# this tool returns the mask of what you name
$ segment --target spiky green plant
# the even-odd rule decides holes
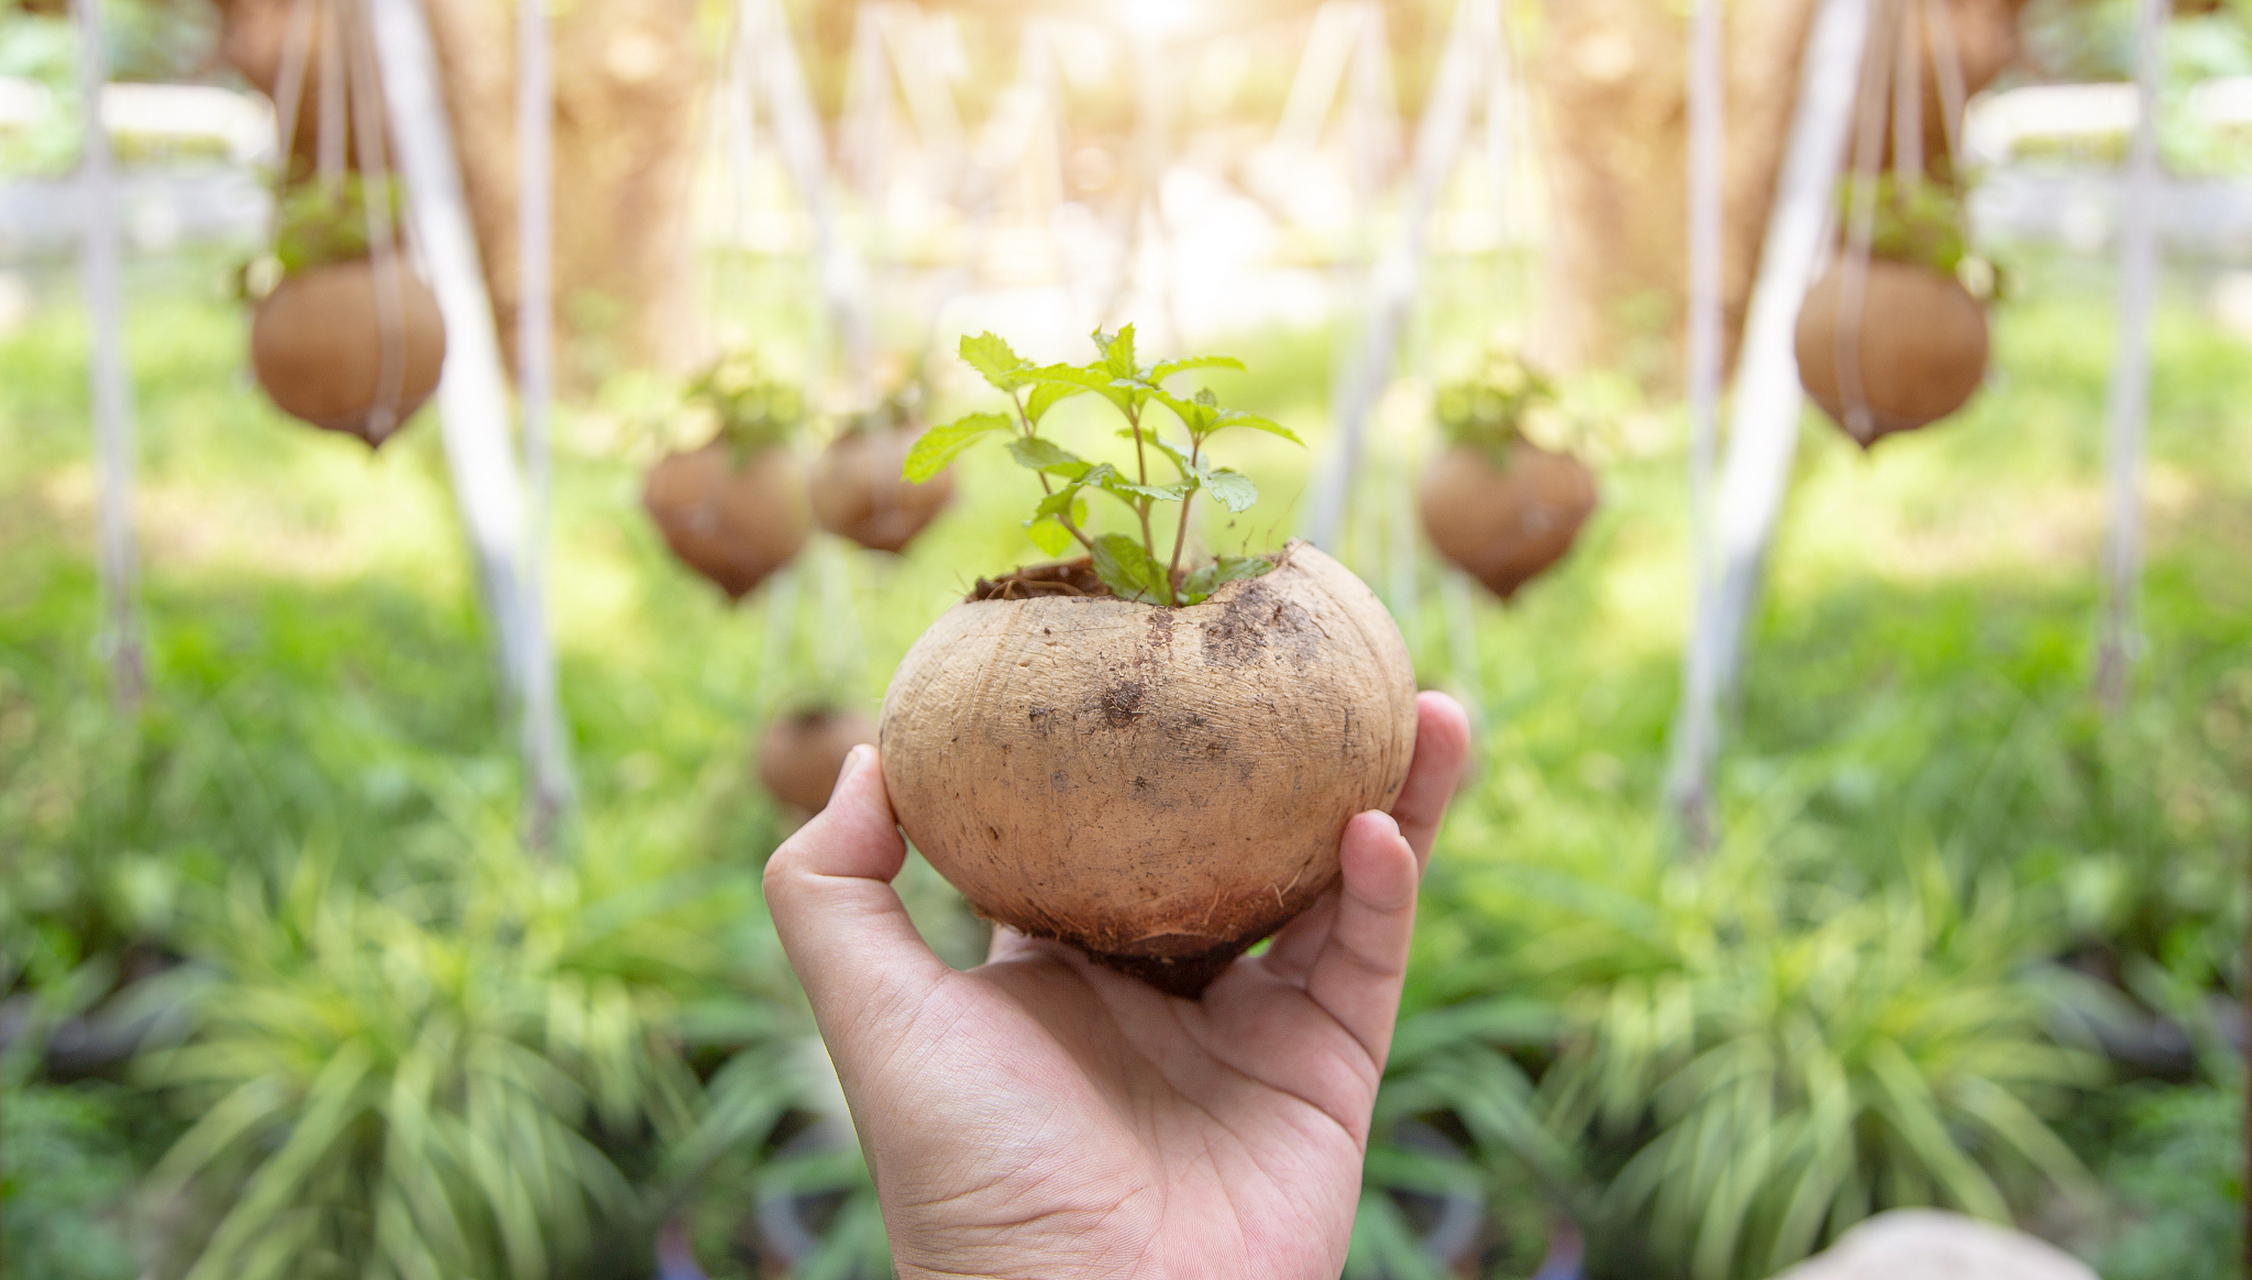
[[[1451,444],[1476,449],[1502,462],[1519,439],[1527,419],[1556,405],[1557,391],[1552,381],[1506,347],[1494,346],[1484,354],[1479,364],[1462,378],[1440,385],[1434,397],[1434,416],[1444,438]]]
[[[1541,1084],[1552,1130],[1628,1142],[1633,1152],[1604,1195],[1603,1218],[1645,1230],[1660,1256],[1678,1257],[1698,1280],[1767,1276],[1813,1251],[1828,1237],[1883,1207],[1936,1204],[2007,1222],[2014,1189],[2043,1185],[2081,1193],[2089,1184],[2077,1158],[2040,1117],[2096,1078],[2093,1060],[2050,1036],[2056,988],[2025,969],[2006,878],[1989,876],[1967,906],[1934,864],[1868,900],[1830,900],[1805,913],[1780,909],[1785,894],[1757,892],[1757,870],[1741,864],[1710,877],[1615,940],[1611,955],[1664,957],[1638,971],[1586,986],[1569,1003],[1576,1029]]]
[[[807,416],[802,393],[798,387],[773,375],[750,350],[740,349],[723,354],[689,380],[683,392],[683,403],[715,419],[719,435],[740,453],[750,453],[787,442]]]
[[[575,964],[599,939],[565,884],[476,878],[386,900],[335,885],[308,854],[279,902],[269,902],[248,876],[236,883],[216,959],[225,969],[201,1002],[202,1027],[185,1045],[149,1057],[144,1073],[199,1117],[157,1166],[156,1189],[217,1210],[185,1251],[188,1280],[337,1277],[396,1280],[467,1276],[539,1280],[585,1253],[601,1228],[634,1222],[637,1194],[592,1137],[686,1127],[694,1082],[652,1030],[666,1014],[662,996],[613,975],[615,965],[582,970]]]

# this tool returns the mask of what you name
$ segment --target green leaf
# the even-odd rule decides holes
[[[988,433],[1012,429],[1010,421],[999,413],[979,412],[966,415],[951,422],[932,427],[919,437],[905,459],[902,470],[903,478],[920,484],[937,475],[951,460]]]
[[[1004,392],[1011,392],[1031,381],[1029,364],[1016,354],[1003,339],[989,331],[973,337],[965,335],[960,341],[958,350],[960,358],[983,376],[991,385]]]
[[[1102,364],[1115,378],[1133,378],[1140,372],[1135,360],[1134,329],[1131,323],[1122,326],[1115,334],[1104,334],[1098,329],[1092,336],[1102,356]]]
[[[1031,375],[1036,381],[1026,403],[1026,415],[1034,424],[1038,424],[1055,404],[1064,399],[1090,389],[1085,385],[1065,380],[1051,380],[1043,378],[1041,370],[1032,370]]]
[[[1074,545],[1074,537],[1053,515],[1024,522],[1029,537],[1041,551],[1050,556],[1062,556]]]
[[[1184,399],[1154,386],[1147,394],[1168,408],[1181,420],[1193,439],[1199,439],[1214,430],[1217,419],[1216,404],[1210,400],[1208,391],[1203,398]]]
[[[1245,367],[1239,359],[1221,355],[1206,355],[1159,362],[1149,370],[1148,377],[1152,382],[1160,382],[1178,373],[1199,368],[1222,368],[1242,371]]]
[[[1258,499],[1258,491],[1253,481],[1241,473],[1230,469],[1223,468],[1201,472],[1202,487],[1232,513],[1240,513],[1255,504]]]
[[[1229,427],[1247,427],[1275,435],[1303,447],[1304,441],[1291,430],[1264,416],[1233,409],[1221,409],[1217,414],[1210,430],[1215,431]]]
[[[1128,480],[1114,470],[1109,474],[1096,479],[1091,471],[1085,482],[1097,485],[1105,491],[1125,499],[1145,498],[1157,501],[1179,501],[1196,488],[1194,480],[1161,486],[1147,485]]]
[[[1128,536],[1114,533],[1094,538],[1092,554],[1093,567],[1099,579],[1122,599],[1135,600],[1147,595],[1163,601],[1168,595],[1163,589],[1165,572],[1139,542]]]
[[[1198,469],[1192,462],[1189,456],[1145,425],[1141,430],[1140,434],[1143,441],[1166,455],[1174,464],[1184,479],[1194,475]],[[1122,439],[1133,439],[1136,433],[1133,427],[1119,428],[1115,434]]]
[[[1242,557],[1221,556],[1214,563],[1191,572],[1184,581],[1181,594],[1183,604],[1195,604],[1204,600],[1225,583],[1259,576],[1272,568],[1272,562],[1262,556]]]
[[[1048,440],[1032,437],[1020,437],[1011,438],[1008,445],[1012,457],[1021,465],[1035,470],[1066,474],[1083,474],[1089,466],[1084,460]]]

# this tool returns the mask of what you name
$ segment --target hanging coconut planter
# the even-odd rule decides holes
[[[1989,354],[1988,322],[1983,305],[1960,280],[1964,251],[1951,201],[1929,183],[1900,198],[1887,180],[1877,187],[1878,218],[1867,257],[1842,256],[1809,289],[1797,318],[1794,345],[1802,387],[1842,429],[1866,450],[1886,435],[1921,428],[1955,413],[1983,382]]]
[[[644,485],[643,504],[674,554],[737,601],[801,551],[811,529],[802,474],[786,442],[802,420],[802,402],[795,389],[766,378],[747,354],[724,358],[691,382],[684,398],[691,411],[717,424],[714,436],[702,447],[668,454],[649,471]]]
[[[438,384],[446,347],[444,323],[433,291],[413,271],[395,241],[380,255],[371,252],[363,183],[356,175],[337,183],[312,184],[285,195],[277,250],[283,277],[257,304],[251,327],[251,363],[258,383],[278,408],[314,426],[355,436],[379,448],[426,402]],[[375,220],[381,230],[394,225],[387,214]]]
[[[1591,469],[1568,451],[1545,448],[1525,437],[1524,427],[1535,416],[1553,413],[1554,395],[1549,383],[1506,351],[1491,352],[1477,376],[1442,388],[1435,404],[1439,425],[1452,446],[1431,464],[1418,489],[1418,512],[1427,536],[1439,553],[1504,600],[1567,554],[1598,500]]]
[[[842,433],[818,455],[809,474],[809,495],[814,516],[821,528],[877,551],[898,553],[946,506],[953,494],[952,476],[946,471],[919,485],[905,481],[901,472],[920,426],[915,418],[922,399],[919,381],[910,379],[873,411],[853,416]]]
[[[855,746],[877,742],[877,723],[863,713],[818,706],[778,715],[761,735],[756,755],[756,774],[762,786],[781,803],[802,814],[813,814],[824,808],[847,756]]]
[[[1294,541],[1268,556],[1223,557],[1189,568],[1187,512],[1162,507],[1206,493],[1235,512],[1257,500],[1249,478],[1212,464],[1205,451],[1213,435],[1240,426],[1297,438],[1269,420],[1221,407],[1208,391],[1186,399],[1165,389],[1169,377],[1223,359],[1136,365],[1131,327],[1097,338],[1102,357],[1087,367],[1030,366],[990,334],[963,341],[963,357],[1013,401],[1010,414],[978,413],[928,431],[907,461],[908,476],[929,475],[978,438],[1006,432],[1015,459],[1040,474],[1048,491],[1028,524],[1041,545],[1060,551],[1080,542],[1091,554],[983,581],[921,636],[893,675],[881,716],[882,769],[895,813],[910,841],[985,916],[1031,935],[1060,940],[1174,995],[1194,998],[1249,946],[1289,922],[1337,882],[1341,833],[1353,814],[1390,806],[1405,780],[1416,736],[1415,683],[1404,640],[1380,602],[1352,573],[1310,545]],[[1115,463],[1079,458],[1039,433],[1041,415],[1060,398],[1088,390],[1105,397],[1134,423],[1132,455]],[[1086,496],[1101,492],[1125,505],[1134,533],[1088,534]],[[1143,529],[1180,530],[1165,561]]]

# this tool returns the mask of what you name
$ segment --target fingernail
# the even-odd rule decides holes
[[[865,743],[852,747],[840,769],[832,795],[841,790],[847,782],[857,774],[873,753],[873,748]]]

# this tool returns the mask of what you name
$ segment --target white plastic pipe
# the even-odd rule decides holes
[[[2109,511],[2103,552],[2104,607],[2102,640],[2097,669],[2097,689],[2103,708],[2116,713],[2126,702],[2130,670],[2142,650],[2137,621],[2142,555],[2144,444],[2150,380],[2149,328],[2159,263],[2156,205],[2159,194],[2158,92],[2163,66],[2162,38],[2170,7],[2169,0],[2137,0],[2135,58],[2138,113],[2130,144],[2121,228],[2119,293],[2115,360],[2107,398],[2105,449]]]
[[[1744,638],[1795,454],[1803,396],[1794,354],[1795,321],[1832,224],[1830,204],[1840,171],[1871,14],[1871,0],[1822,0],[1804,52],[1792,129],[1772,204],[1741,344],[1728,444],[1716,494],[1717,584],[1700,608],[1691,637],[1683,706],[1676,725],[1668,797],[1682,813],[1706,809],[1718,750],[1720,705],[1733,687]]]
[[[531,708],[553,704],[553,666],[547,633],[526,575],[527,507],[509,434],[510,410],[505,368],[439,83],[434,49],[421,0],[368,0],[387,109],[413,223],[445,326],[447,351],[437,398],[450,479],[477,570],[488,617],[495,627],[506,692],[514,710],[532,727]],[[528,753],[536,789],[548,782],[538,771],[563,758],[558,739]],[[549,721],[539,729],[555,736],[561,727]]]
[[[1687,83],[1689,128],[1688,201],[1688,283],[1686,377],[1689,441],[1689,545],[1692,564],[1691,630],[1712,611],[1717,584],[1712,521],[1712,491],[1723,367],[1722,336],[1722,271],[1725,159],[1725,86],[1722,0],[1697,0],[1691,16]],[[1689,796],[1680,817],[1691,847],[1708,847],[1712,835],[1706,797],[1701,788]],[[1699,648],[1693,644],[1684,649],[1684,686],[1694,687],[1700,683]],[[1695,730],[1709,733],[1710,721],[1700,721]]]
[[[518,7],[517,116],[519,298],[516,330],[518,387],[524,467],[529,496],[523,565],[524,607],[532,633],[527,655],[522,733],[529,778],[525,832],[533,849],[550,848],[572,791],[545,601],[553,487],[550,444],[554,380],[553,323],[553,132],[554,96],[551,32],[546,0],[520,0]]]
[[[79,183],[82,221],[81,270],[90,326],[90,388],[98,459],[97,562],[105,622],[98,643],[111,665],[113,698],[124,709],[138,706],[146,685],[138,611],[138,563],[133,512],[135,475],[133,394],[123,346],[123,294],[115,177],[102,105],[108,76],[106,32],[100,0],[71,0],[81,53],[79,65],[83,127]]]

